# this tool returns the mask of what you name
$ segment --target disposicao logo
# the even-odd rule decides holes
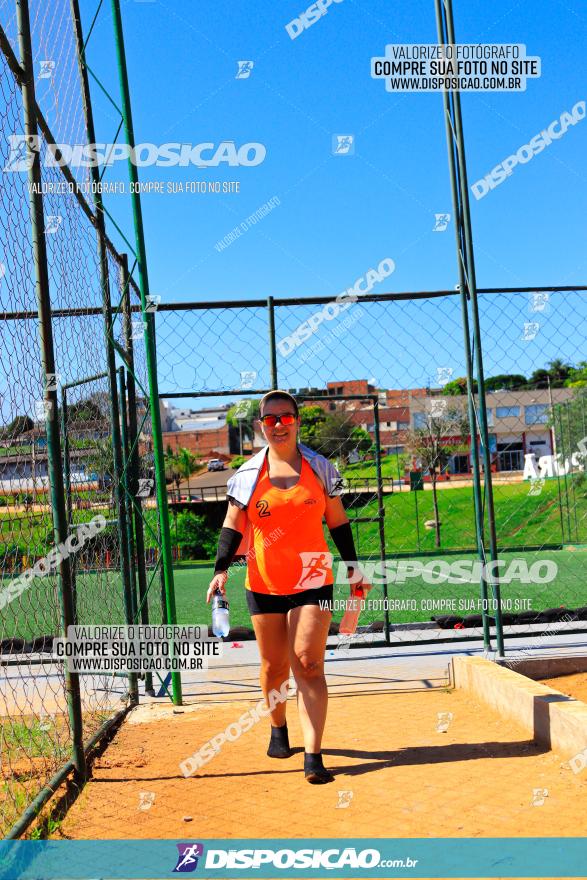
[[[204,847],[202,843],[180,843],[176,845],[179,852],[176,866],[172,871],[181,873],[188,872],[193,872],[197,867],[199,858],[203,855]]]

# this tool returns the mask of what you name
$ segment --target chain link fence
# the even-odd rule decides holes
[[[500,584],[505,635],[542,633],[544,637],[585,627],[584,545],[585,517],[583,407],[587,375],[581,332],[587,310],[586,291],[564,289],[480,291],[479,299],[499,563],[492,568],[478,546],[460,292],[368,295],[347,303],[315,298],[210,304],[163,304],[157,312],[158,372],[169,405],[211,407],[253,400],[274,385],[294,393],[302,406],[302,440],[335,461],[345,476],[344,502],[353,527],[358,554],[375,587],[360,622],[370,632],[385,629],[385,610],[389,611],[391,642],[481,637],[485,610],[491,618],[495,611],[493,596],[481,591],[480,565],[484,562]],[[226,452],[237,457],[240,446],[228,435]],[[215,494],[221,507],[225,503],[220,480]],[[339,599],[348,594],[348,586],[340,584]]]
[[[53,818],[44,805],[58,785],[70,778],[69,795],[84,781],[90,747],[137,701],[137,678],[120,674],[76,676],[53,658],[53,639],[63,634],[65,624],[114,624],[163,621],[157,508],[154,500],[153,433],[139,292],[124,259],[100,230],[94,209],[66,183],[88,181],[87,168],[60,168],[47,160],[52,143],[86,144],[87,138],[70,4],[61,0],[56,4],[33,4],[30,22],[21,10],[20,30],[31,38],[30,53],[21,69],[15,3],[0,3],[1,44],[0,59],[0,166],[4,172],[0,196],[0,636],[0,829],[2,836],[39,835]],[[29,133],[31,124],[37,129],[37,188],[32,188],[26,149],[16,156],[14,137]],[[34,87],[32,123],[25,111]],[[154,683],[145,675],[144,687],[149,691]]]
[[[0,656],[3,669],[0,697],[0,823],[2,835],[41,834],[39,825],[27,832],[54,789],[73,773],[76,784],[85,778],[85,757],[93,745],[137,698],[139,684],[134,677],[69,675],[51,656],[52,642],[68,623],[164,622],[167,618],[162,581],[160,515],[155,502],[155,448],[146,347],[155,327],[161,399],[233,405],[277,386],[293,391],[302,406],[302,440],[336,462],[345,479],[343,496],[362,565],[374,587],[362,617],[359,640],[384,636],[390,642],[480,637],[488,620],[477,565],[487,561],[473,493],[472,455],[479,438],[466,388],[462,306],[459,291],[398,294],[363,293],[357,282],[334,301],[325,298],[230,301],[213,304],[163,304],[154,315],[145,315],[131,269],[101,230],[100,212],[61,184],[90,182],[88,169],[47,164],[52,143],[85,144],[88,137],[70,0],[31,4],[31,16],[18,21],[14,0],[0,0],[0,159],[4,184],[0,189]],[[585,290],[561,289],[479,291],[496,533],[506,636],[542,631],[545,637],[584,626],[587,615],[584,568],[587,498],[585,485],[587,364],[584,359]],[[193,589],[209,582],[216,534],[226,502],[223,485],[195,514],[198,527],[189,534],[190,519],[175,517],[175,538],[190,547],[186,565],[176,566],[178,621],[194,621]],[[236,460],[259,445],[252,420],[231,413],[224,458]],[[31,156],[14,141],[33,130],[38,140],[34,168],[42,193],[31,192],[31,175],[17,165]],[[46,561],[59,544],[96,520],[100,526],[55,566]],[[233,625],[248,623],[241,589],[231,610]],[[205,428],[200,431],[201,458],[208,456]],[[31,47],[22,59],[19,30]],[[339,583],[335,595],[344,599],[349,586]],[[145,676],[146,691],[162,684]],[[203,588],[197,614],[206,615]]]

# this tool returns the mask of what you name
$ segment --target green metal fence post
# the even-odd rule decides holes
[[[486,562],[484,544],[484,508],[481,496],[481,484],[479,454],[477,446],[477,422],[474,404],[474,385],[468,313],[468,300],[472,309],[473,345],[477,374],[479,409],[479,432],[484,461],[484,478],[491,561],[497,561],[497,547],[486,407],[484,377],[471,224],[464,139],[459,91],[452,90],[443,92],[446,131],[456,236],[466,357],[469,419],[471,431],[477,540],[481,561]],[[435,0],[438,40],[440,45],[455,44],[454,26],[452,12],[452,0]],[[504,652],[500,589],[497,577],[493,574],[491,585],[495,604],[495,621],[498,656],[503,659]],[[490,636],[487,615],[484,606],[482,613],[485,648],[490,648]],[[481,580],[481,593],[485,607],[487,596],[487,580],[484,574]]]
[[[126,479],[124,447],[125,430],[124,425],[125,415],[124,410],[125,398],[124,375],[124,367],[119,367],[118,372],[120,384],[117,396],[120,409],[120,430],[121,434],[120,447],[122,462],[121,472],[118,484],[118,488],[120,500],[119,509],[123,511],[124,542],[121,542],[121,560],[123,568],[123,594],[126,623],[130,625],[137,623],[134,596],[134,585],[132,575],[132,567],[131,558],[132,542],[129,535],[129,518],[126,514],[126,498],[123,483]],[[138,675],[134,672],[129,672],[128,676],[129,684],[129,693],[130,703],[134,705],[139,702]]]
[[[58,400],[55,382],[55,364],[49,279],[46,247],[40,157],[40,151],[34,151],[28,173],[32,242],[35,271],[35,290],[38,308],[40,348],[43,372],[49,480],[55,547],[68,539],[68,527],[63,485],[63,476],[58,417]],[[17,15],[20,58],[25,77],[22,86],[25,134],[30,139],[29,144],[37,142],[38,134],[36,112],[35,81],[31,40],[28,0],[17,0]],[[83,721],[79,677],[77,673],[70,672],[64,663],[64,673],[70,723],[72,734],[72,747],[75,779],[80,785],[88,776],[83,744]],[[76,621],[73,601],[70,559],[64,556],[58,564],[63,633],[67,637],[67,628]]]
[[[571,460],[575,444],[571,427],[570,416],[570,407],[568,401],[565,406],[567,418],[567,430],[569,442],[569,455],[563,457],[563,468],[566,474],[567,467],[566,462]],[[571,463],[570,472],[570,485],[573,498],[573,509],[575,529],[575,541],[579,542],[579,535],[577,515],[576,489],[573,470]],[[554,461],[553,466],[556,465]]]
[[[71,481],[71,469],[69,439],[68,420],[67,387],[61,385],[61,417],[63,444],[63,474],[66,504],[67,523],[70,527],[72,523],[72,504]]]
[[[123,311],[123,327],[126,358],[128,367],[127,382],[128,417],[128,436],[130,447],[129,478],[129,488],[133,499],[132,510],[134,525],[134,538],[135,560],[138,584],[139,604],[139,613],[142,625],[149,625],[148,593],[142,500],[138,495],[139,465],[139,442],[138,435],[134,348],[132,334],[132,316],[130,292],[130,280],[127,256],[123,253],[121,261],[121,284],[123,291],[122,307]],[[145,689],[147,693],[153,693],[152,673],[148,672],[145,676]]]
[[[556,412],[554,406],[550,378],[548,375],[549,404],[550,408],[550,416],[552,423],[552,427],[549,427],[552,443],[552,451],[555,456],[559,453],[558,444],[556,433]],[[560,475],[560,468],[557,474],[557,490],[559,506],[559,510],[561,525],[561,544],[564,544],[564,531],[563,510],[560,483],[561,473]]]
[[[474,384],[470,337],[469,320],[466,293],[466,280],[465,267],[461,257],[460,225],[455,221],[455,230],[457,245],[459,279],[467,387],[467,404],[470,433],[475,519],[476,540],[480,561],[485,564],[483,512],[479,457],[479,448],[477,442],[477,428],[474,407]],[[445,123],[453,208],[456,218],[460,209],[453,143],[453,134],[450,116],[450,103],[449,94],[445,90],[443,94]],[[481,574],[481,582],[482,618],[484,645],[486,649],[491,649],[491,642],[488,615],[486,610],[488,597],[487,581],[484,574]],[[435,0],[439,43],[444,43],[444,34],[439,0]]]
[[[119,381],[118,385],[123,463],[123,474],[122,483],[125,488],[126,505],[128,508],[130,501],[129,468],[129,453],[127,423],[127,400],[125,374],[125,368],[121,366],[117,370]],[[133,551],[134,545],[132,530],[132,520],[129,509],[126,519],[127,539],[128,545],[131,551],[129,555],[129,592],[132,623],[138,623],[138,616],[136,596],[136,576]]]
[[[568,488],[567,475],[563,467],[563,477],[566,519],[567,533],[565,538],[563,529],[563,541],[571,542],[571,534],[570,511]],[[561,455],[564,461],[566,455],[566,446],[563,428],[562,413],[562,405],[557,405],[560,443],[561,449]]]
[[[270,379],[271,389],[278,389],[278,383],[277,361],[276,346],[275,315],[274,298],[270,295],[267,299],[268,317],[269,344],[270,358]]]
[[[462,183],[461,193],[463,214],[463,226],[465,238],[472,316],[473,334],[478,388],[480,432],[483,447],[485,496],[490,544],[490,557],[492,562],[498,559],[497,535],[496,530],[487,414],[482,343],[478,303],[475,263],[469,197],[465,147],[460,98],[460,91],[453,92],[456,130],[457,155],[460,179]],[[493,574],[492,589],[496,607],[495,612],[496,640],[499,657],[505,657],[504,647],[500,587],[498,576]],[[454,22],[452,8],[452,0],[444,0],[446,12],[448,37],[451,44],[455,44]]]
[[[71,462],[69,438],[68,422],[67,385],[61,385],[61,419],[63,443],[63,474],[66,508],[66,515],[68,527],[68,534],[73,524],[71,480]],[[77,611],[76,554],[72,554],[70,558],[70,568],[72,592],[72,601],[74,617],[74,624],[78,624]]]
[[[387,644],[390,644],[390,626],[388,594],[387,578],[385,572],[386,555],[385,542],[385,510],[383,493],[381,463],[380,443],[379,404],[378,397],[373,398],[374,410],[374,425],[375,457],[377,488],[378,512],[378,522],[380,549],[380,559],[382,567],[382,581],[384,601],[385,640]]]
[[[97,165],[90,165],[90,171],[95,209],[95,222],[97,231],[105,341],[109,390],[115,497],[118,514],[117,523],[119,537],[121,573],[125,602],[127,595],[132,596],[130,555],[131,551],[128,541],[126,502],[122,485],[123,473],[122,442],[119,418],[119,406],[116,379],[116,365],[114,341],[114,325],[110,294],[108,254],[106,240],[103,202],[100,187],[100,173]],[[88,143],[92,144],[96,141],[91,99],[84,52],[82,28],[78,0],[70,0],[75,34],[78,65],[79,70],[87,138]],[[131,700],[138,701],[137,679],[135,674],[129,674],[129,681]]]
[[[138,177],[137,168],[129,155],[129,175],[133,190],[131,194],[143,319],[145,326],[145,340],[153,434],[154,459],[161,543],[161,561],[164,581],[168,622],[174,625],[177,621],[175,600],[167,492],[165,478],[164,456],[159,403],[155,338],[154,315],[148,312],[149,294],[149,285],[140,195],[138,191]],[[131,150],[135,149],[135,144],[120,5],[119,0],[112,0],[113,19],[122,103],[122,112],[125,125],[126,142]],[[176,670],[172,675],[173,702],[179,706],[182,702],[181,675]]]

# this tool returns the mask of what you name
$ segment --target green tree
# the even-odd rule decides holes
[[[259,401],[255,399],[243,399],[229,409],[226,414],[226,421],[229,426],[238,428],[241,445],[243,439],[249,439],[253,444],[254,440],[254,422],[259,416]],[[242,447],[238,452],[242,452]]]
[[[565,381],[565,387],[578,388],[583,388],[587,386],[587,361],[580,361],[577,366],[572,368],[567,379]]]
[[[587,388],[578,387],[570,399],[562,403],[554,404],[549,426],[553,428],[556,448],[561,457],[561,464],[564,464],[564,459],[570,459],[574,454],[582,469],[586,464],[587,434]]]
[[[374,448],[374,444],[369,432],[352,422],[348,413],[339,411],[337,412],[327,413],[324,420],[319,422],[315,434],[312,438],[312,442],[308,444],[328,458],[339,458],[342,467],[346,466],[352,452],[356,451],[360,454],[372,452]]]
[[[430,400],[422,427],[411,429],[407,434],[405,445],[406,449],[419,460],[422,469],[430,475],[433,497],[435,528],[435,544],[438,549],[441,545],[441,527],[438,507],[437,486],[438,477],[447,466],[453,454],[467,449],[468,425],[464,409],[451,405],[446,401]],[[456,439],[456,442],[447,442],[446,438]],[[436,405],[443,403],[445,407]]]
[[[446,396],[458,396],[467,394],[467,382],[466,377],[460,377],[444,385],[442,393]],[[477,393],[478,389],[478,385],[477,380],[474,380],[473,387],[474,385],[474,393]]]
[[[200,463],[196,456],[191,451],[184,447],[180,447],[177,452],[175,459],[177,468],[182,477],[187,480],[188,490],[188,495],[190,491],[189,478],[193,472],[197,469]]]
[[[327,415],[326,411],[320,406],[317,405],[304,406],[300,410],[300,439],[301,443],[310,447],[317,450],[317,436],[326,419]]]
[[[10,439],[15,438],[25,432],[33,429],[34,425],[33,421],[28,415],[17,415],[9,424],[1,428],[0,429],[0,439]]]
[[[169,446],[168,446],[164,456],[164,462],[165,478],[167,483],[175,483],[178,497],[179,499],[179,489],[182,476],[182,472],[177,457],[173,452]]]
[[[68,420],[70,424],[74,423],[79,426],[81,423],[95,421],[109,422],[110,417],[109,400],[108,395],[103,392],[97,392],[84,399],[68,405]]]
[[[112,439],[109,435],[109,437],[95,441],[93,446],[84,459],[86,473],[91,474],[96,474],[98,482],[100,488],[113,487],[114,465],[114,460]]]
[[[542,368],[534,371],[528,381],[528,386],[532,388],[538,389],[551,387],[556,388],[564,387],[571,376],[574,369],[572,365],[565,363],[558,358],[548,363],[548,369]]]
[[[528,383],[526,377],[521,374],[501,374],[491,377],[485,380],[485,387],[487,392],[502,390],[513,390],[526,388]]]
[[[558,359],[556,359],[548,363],[548,371],[551,381],[551,386],[555,388],[564,387],[566,382],[569,378],[573,370],[573,366]]]
[[[180,548],[182,558],[205,560],[213,559],[216,552],[218,536],[218,531],[209,526],[204,516],[196,515],[188,511],[182,511],[177,516],[177,543]]]

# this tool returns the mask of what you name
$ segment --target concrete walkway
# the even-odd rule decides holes
[[[495,653],[486,654],[482,641],[435,644],[401,645],[373,648],[348,648],[335,636],[328,639],[325,668],[330,691],[334,694],[360,694],[440,689],[449,687],[451,658],[459,655],[495,657]],[[224,702],[236,699],[260,700],[259,675],[259,655],[256,641],[224,643],[223,656],[211,662],[208,670],[201,673],[182,672],[183,697],[186,703],[203,702]],[[0,715],[19,715],[66,712],[63,690],[63,674],[58,665],[52,662],[37,664],[27,662],[1,667],[0,672]],[[507,645],[506,656],[546,657],[560,655],[587,655],[587,635],[561,633],[546,640],[538,635],[511,640]],[[123,677],[85,675],[81,677],[83,703],[88,710],[99,706],[101,711],[116,710],[124,706],[127,680]],[[139,682],[141,703],[170,703],[170,696],[153,697],[144,693],[144,682]],[[156,691],[161,687],[156,674],[153,678]],[[382,637],[371,635],[358,638],[375,640]],[[18,660],[18,655],[12,655],[11,659]]]

